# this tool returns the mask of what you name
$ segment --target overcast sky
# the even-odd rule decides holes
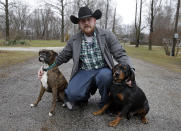
[[[116,0],[117,4],[117,12],[122,18],[122,23],[125,24],[132,24],[134,21],[135,12],[135,8],[136,0]]]

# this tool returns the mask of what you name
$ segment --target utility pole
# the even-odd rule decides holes
[[[174,31],[173,42],[172,53],[171,51],[171,56],[175,56],[175,49],[178,37],[177,28],[178,24],[179,12],[180,4],[180,0],[178,0],[177,6],[176,17]]]

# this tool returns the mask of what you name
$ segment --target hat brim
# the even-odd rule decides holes
[[[95,11],[92,15],[88,15],[80,18],[75,17],[77,16],[71,15],[70,18],[71,22],[75,24],[78,24],[81,18],[82,19],[89,17],[93,17],[97,20],[101,18],[102,17],[102,13],[99,9]]]

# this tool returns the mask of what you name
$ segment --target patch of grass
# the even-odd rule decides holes
[[[16,51],[1,51],[0,49],[0,67],[6,67],[10,65],[13,65],[18,63],[23,62],[32,58],[36,58],[34,57],[38,56],[37,52],[32,52]]]
[[[126,44],[125,43],[125,47],[127,51],[129,56],[143,60],[157,65],[162,66],[173,71],[180,72],[181,72],[181,53],[180,55],[176,57],[166,56],[163,48],[161,47],[153,47],[153,50],[151,51],[148,50],[148,46],[142,46],[138,48],[136,48],[133,46],[129,46]],[[6,66],[12,63],[17,63],[23,61],[32,57],[36,55],[36,53],[30,52],[17,52],[13,51],[9,52],[5,51],[0,51],[0,66],[4,65]],[[26,40],[29,44],[28,43],[28,47],[58,47],[65,46],[67,42],[61,43],[60,40],[30,40],[32,41]],[[0,46],[4,46],[1,44],[5,41],[4,40],[0,40]],[[18,44],[17,46],[19,46]]]
[[[22,44],[18,45],[11,45],[11,47],[61,47],[66,45],[66,42],[60,42],[60,40],[26,40],[24,41],[28,44],[26,45],[20,45]],[[4,44],[2,44],[6,42],[4,40],[0,40],[0,46],[8,46]]]
[[[149,51],[147,46],[142,46],[138,48],[136,48],[133,46],[125,46],[125,48],[127,52],[130,57],[136,58],[152,63],[166,68],[176,72],[181,72],[181,55],[177,56],[178,57],[166,56],[163,48],[161,47],[152,47],[154,48],[150,51]]]
[[[67,45],[66,44],[66,42],[60,42],[60,40],[30,40],[32,41],[28,41],[31,47],[59,47]]]
[[[0,39],[0,46],[3,46],[3,43],[6,41],[1,39]]]

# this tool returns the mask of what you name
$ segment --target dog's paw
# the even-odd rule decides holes
[[[109,123],[110,128],[111,127],[113,127],[117,126],[121,119],[121,117],[117,117],[117,118]]]
[[[103,113],[99,111],[96,112],[93,112],[93,115],[98,116],[96,115],[101,115]]]
[[[148,124],[148,120],[144,117],[142,117],[141,120],[143,124]]]
[[[53,116],[53,113],[49,112],[49,117]]]
[[[36,107],[38,105],[32,104],[29,105],[32,107]]]

